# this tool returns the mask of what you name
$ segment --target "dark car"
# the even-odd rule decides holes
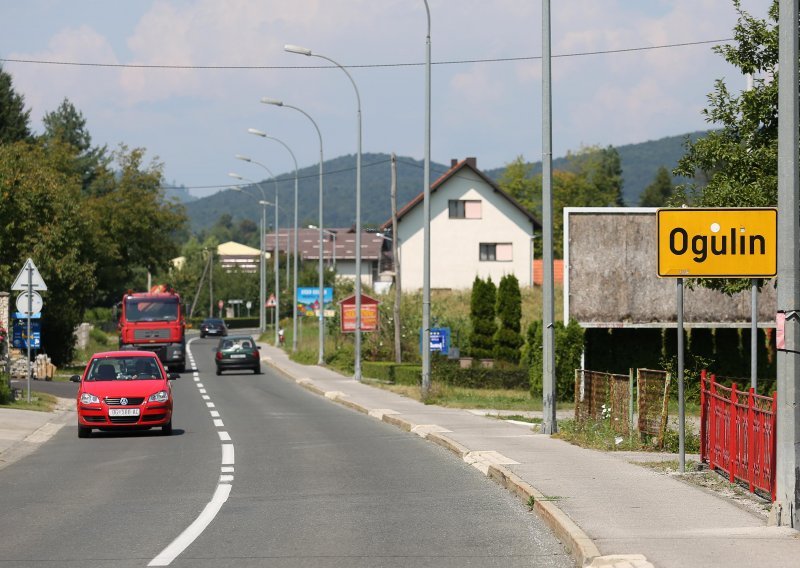
[[[220,339],[215,355],[216,369],[216,374],[220,375],[223,370],[251,370],[256,374],[261,374],[261,362],[260,353],[256,344],[250,336],[230,336]]]
[[[227,336],[228,332],[226,325],[222,319],[214,318],[207,318],[202,321],[200,325],[200,337],[203,338],[210,335],[221,336]]]

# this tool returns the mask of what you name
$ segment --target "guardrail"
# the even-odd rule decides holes
[[[731,483],[739,481],[747,484],[752,494],[759,490],[765,492],[775,501],[775,479],[777,392],[770,397],[756,395],[753,388],[739,390],[734,382],[730,388],[717,383],[715,375],[708,375],[704,369],[701,374],[701,460],[708,463],[710,469],[725,472]]]

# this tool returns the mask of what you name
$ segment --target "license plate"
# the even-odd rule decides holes
[[[246,355],[244,354],[233,354],[229,357],[233,358],[237,358],[238,359],[242,358],[246,358]]]
[[[111,408],[113,409],[109,409],[109,416],[117,417],[134,416],[140,416],[140,408],[127,408],[115,409]]]

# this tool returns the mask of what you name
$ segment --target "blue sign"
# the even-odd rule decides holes
[[[27,324],[27,320],[21,319],[15,319],[13,324],[12,333],[12,346],[19,349],[27,349],[28,345]],[[30,345],[32,349],[40,349],[41,323],[37,320],[35,321],[31,320],[31,334],[32,340]]]
[[[451,330],[448,326],[443,328],[431,328],[429,335],[429,347],[431,352],[439,352],[444,355],[449,354]],[[422,346],[422,331],[420,331],[420,346]]]
[[[319,287],[297,287],[298,314],[303,315],[315,315],[319,307]],[[323,290],[323,295],[326,317],[332,308],[333,298],[333,288],[326,286]]]

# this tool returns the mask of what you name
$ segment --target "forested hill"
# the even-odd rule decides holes
[[[626,205],[638,206],[640,192],[652,182],[659,167],[674,168],[684,151],[683,144],[687,136],[696,139],[702,132],[617,147],[621,160],[624,181],[623,192]],[[355,224],[355,154],[326,161],[324,165],[324,224],[330,227],[347,227]],[[380,225],[391,217],[391,159],[389,154],[369,154],[362,154],[362,223],[365,228]],[[252,197],[238,191],[224,190],[210,196],[185,203],[193,231],[198,231],[212,227],[221,214],[228,213],[235,220],[245,218],[257,221],[260,217],[260,208]],[[318,167],[314,165],[299,170],[298,215],[299,227],[318,223]],[[423,175],[423,161],[407,157],[398,157],[397,176],[398,207],[402,207],[422,191]],[[293,224],[294,172],[277,177],[280,212],[279,225],[285,227]],[[434,180],[449,168],[449,164],[431,163],[431,179]],[[269,202],[274,199],[275,185],[272,180],[260,182]],[[503,172],[503,167],[483,171],[491,178],[497,180]],[[554,159],[554,169],[563,168],[567,158]],[[270,206],[267,211],[268,226],[273,225],[274,213]],[[244,186],[245,190],[260,197],[258,188]],[[534,172],[541,172],[541,162],[534,163]],[[478,155],[478,168],[482,166]]]

